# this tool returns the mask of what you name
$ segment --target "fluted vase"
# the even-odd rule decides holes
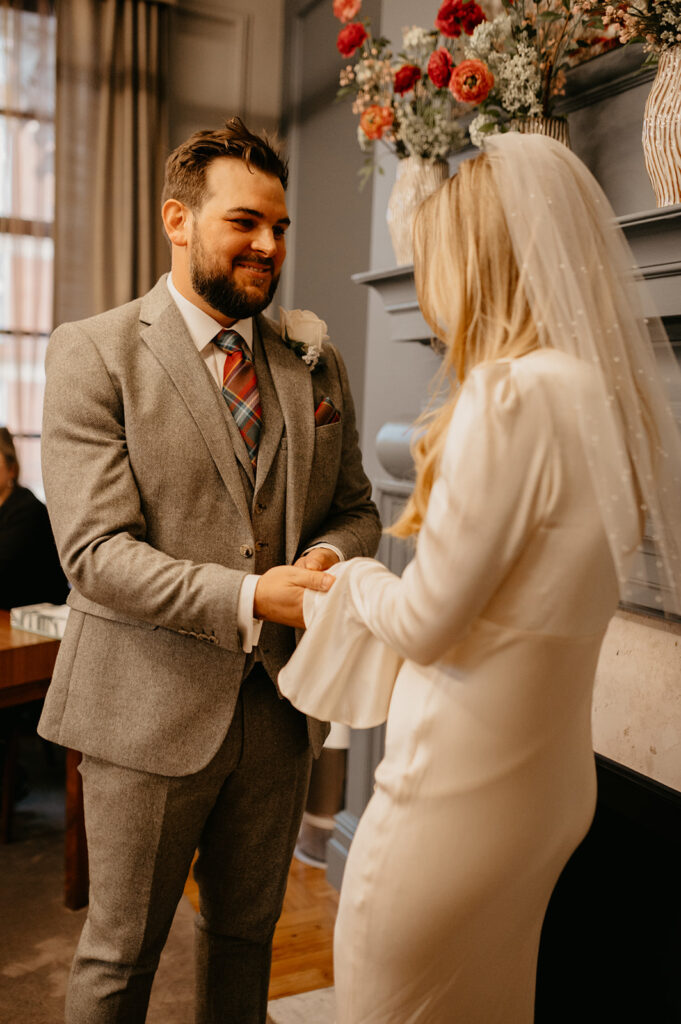
[[[566,117],[536,116],[517,118],[513,119],[511,123],[511,129],[522,133],[547,135],[559,141],[570,148],[569,126]]]
[[[655,194],[658,208],[681,203],[681,44],[662,51],[660,56],[658,70],[646,104],[643,128],[643,144],[646,166]]]
[[[386,217],[397,264],[406,265],[413,262],[413,223],[416,210],[422,201],[439,187],[448,177],[448,165],[446,161],[427,162],[417,157],[411,156],[398,161],[396,179],[388,203]]]

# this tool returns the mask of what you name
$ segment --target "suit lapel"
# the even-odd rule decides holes
[[[143,299],[140,315],[142,337],[174,384],[186,404],[200,431],[221,476],[241,515],[249,522],[251,517],[235,455],[235,446],[232,441],[226,404],[189,335],[179,310],[173,301],[163,278]],[[239,440],[246,451],[239,434]]]
[[[313,390],[310,371],[305,363],[283,343],[280,336],[265,317],[257,316],[256,321],[286,429],[287,441],[286,546],[286,558],[291,563],[299,546],[303,515],[307,499],[314,446]]]

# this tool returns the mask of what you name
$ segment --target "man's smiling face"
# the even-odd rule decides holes
[[[270,303],[276,289],[286,252],[285,233],[289,223],[283,186],[278,178],[250,167],[241,159],[222,157],[211,162],[206,173],[207,197],[202,206],[192,217],[191,238],[189,245],[189,270],[192,289],[208,306],[232,322],[259,313]]]

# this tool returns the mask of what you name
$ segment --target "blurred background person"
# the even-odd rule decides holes
[[[5,610],[25,605],[47,602],[55,604],[64,604],[68,591],[68,584],[60,565],[46,507],[31,491],[19,484],[19,464],[12,435],[5,426],[0,431],[0,608]]]

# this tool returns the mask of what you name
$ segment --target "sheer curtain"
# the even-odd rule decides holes
[[[168,146],[166,90],[168,58],[169,4],[146,0],[57,0],[57,118],[56,125],[55,324],[88,316],[127,301],[147,291],[169,264],[168,248],[161,230],[159,209],[164,163]]]
[[[55,28],[54,5],[48,0],[0,0],[0,425],[7,425],[14,435],[21,464],[21,481],[41,494],[39,439],[41,422],[45,348],[52,324],[53,274],[55,55]]]

